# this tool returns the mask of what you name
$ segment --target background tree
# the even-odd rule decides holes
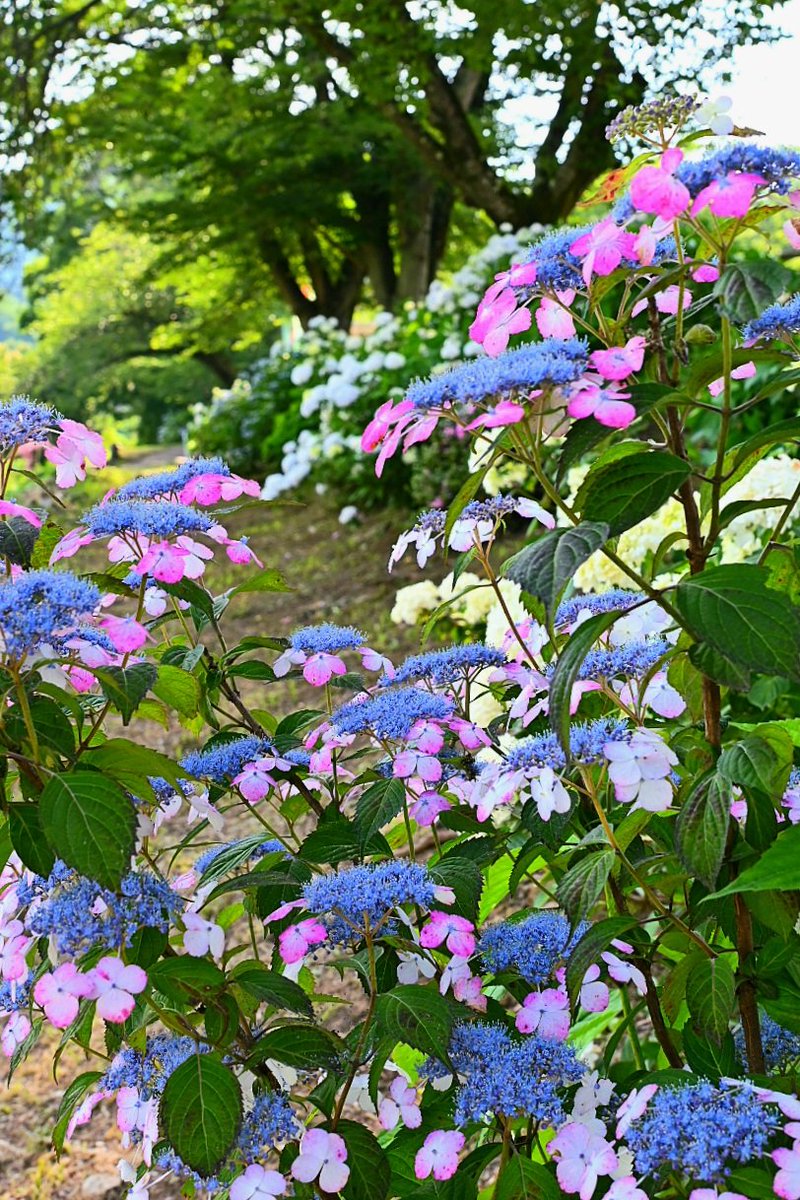
[[[0,114],[10,155],[7,195],[33,244],[40,244],[59,205],[75,203],[77,191],[91,207],[157,239],[168,238],[176,264],[224,249],[240,276],[239,295],[247,300],[264,290],[266,272],[286,305],[305,323],[322,313],[347,324],[367,281],[375,300],[385,306],[425,293],[445,250],[456,204],[475,210],[496,224],[548,223],[565,217],[589,183],[613,162],[603,129],[620,106],[640,99],[647,88],[693,78],[743,40],[765,36],[763,21],[772,3],[743,0],[720,7],[702,0],[638,0],[613,7],[590,0],[472,0],[468,9],[433,0],[406,5],[395,0],[332,0],[324,9],[314,0],[229,0],[210,4],[116,0],[22,1],[1,29],[8,72],[0,86]],[[697,26],[716,33],[698,45]]]

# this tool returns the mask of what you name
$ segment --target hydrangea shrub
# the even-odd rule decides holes
[[[738,239],[783,219],[793,248],[800,156],[738,141],[698,153],[694,103],[684,99],[622,114],[611,133],[642,138],[648,149],[618,181],[613,209],[588,228],[551,233],[488,289],[471,329],[484,352],[383,402],[363,433],[363,447],[383,464],[449,423],[477,462],[449,510],[430,509],[398,538],[390,564],[413,551],[421,568],[449,553],[455,582],[471,572],[505,619],[491,643],[458,641],[393,662],[357,628],[326,623],[278,639],[256,630],[229,645],[224,611],[241,596],[287,586],[228,525],[256,501],[259,487],[218,459],[196,459],[110,492],[70,530],[15,497],[22,446],[39,446],[65,488],[105,463],[96,434],[25,398],[0,406],[0,600],[3,796],[0,891],[0,1041],[12,1074],[36,1044],[82,1049],[86,1068],[67,1082],[52,1138],[57,1149],[105,1109],[120,1129],[123,1179],[135,1200],[167,1190],[241,1200],[286,1196],[351,1200],[515,1200],[526,1197],[628,1200],[800,1199],[799,767],[800,588],[792,515],[800,490],[766,497],[777,518],[732,561],[721,561],[725,532],[766,500],[732,493],[758,462],[788,456],[800,435],[797,417],[740,438],[740,416],[794,383],[800,318],[789,272],[773,260],[738,257]],[[639,562],[621,553],[622,537],[671,504],[681,518]],[[597,554],[614,566],[625,585],[581,591],[576,573]],[[481,494],[481,480],[506,459],[518,469],[519,494]],[[167,723],[178,753],[153,750],[139,734],[144,716]],[[499,533],[510,520],[530,523],[527,544],[505,562]],[[242,580],[217,594],[213,561],[225,555]],[[279,710],[286,677],[308,698],[298,711]],[[539,338],[507,348],[535,326]]]

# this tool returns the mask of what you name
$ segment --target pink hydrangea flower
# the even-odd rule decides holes
[[[270,1200],[274,1197],[285,1195],[287,1184],[285,1177],[278,1172],[266,1168],[259,1164],[255,1163],[249,1165],[241,1176],[237,1178],[231,1186],[229,1194],[231,1200]]]
[[[121,654],[133,653],[144,646],[149,637],[148,630],[133,617],[118,617],[112,614],[105,614],[97,623],[104,629],[117,652]]]
[[[489,292],[479,304],[476,316],[469,328],[469,333],[471,340],[482,346],[487,355],[494,358],[507,348],[510,335],[529,330],[531,323],[531,310],[526,307],[518,307],[518,297],[511,287],[500,290],[489,298]]]
[[[0,499],[0,517],[18,517],[23,519],[36,528],[41,528],[42,524],[42,520],[32,509],[9,500]]]
[[[300,1154],[292,1164],[291,1173],[294,1179],[304,1183],[309,1183],[318,1178],[319,1187],[325,1192],[338,1193],[345,1187],[350,1175],[350,1168],[346,1165],[347,1148],[342,1136],[317,1128],[312,1128],[305,1131],[300,1144]]]
[[[263,564],[249,545],[247,537],[243,536],[241,539],[229,541],[226,545],[226,554],[230,561],[238,565],[248,565],[253,562],[259,567],[263,567]]]
[[[757,373],[757,369],[753,361],[749,361],[735,368],[731,372],[731,378],[737,380],[741,380],[754,377]],[[714,397],[720,395],[724,390],[725,380],[723,376],[711,382],[708,386],[709,393]]]
[[[0,927],[0,978],[12,983],[18,982],[26,977],[28,973],[28,969],[25,956],[33,940],[24,934],[24,927],[21,921],[13,920]]]
[[[775,1194],[783,1200],[800,1200],[800,1148],[796,1146],[791,1149],[785,1148],[779,1148],[772,1152],[771,1157],[779,1169],[774,1178],[773,1187]]]
[[[42,1007],[47,1018],[56,1028],[65,1029],[74,1021],[78,1013],[80,999],[91,996],[94,990],[91,976],[81,974],[74,963],[67,962],[60,965],[54,971],[43,974],[37,981],[34,988],[34,1001]]]
[[[657,311],[666,315],[676,315],[680,304],[683,310],[687,309],[692,304],[692,294],[689,289],[683,288],[682,296],[680,287],[676,283],[658,292],[652,297]],[[648,305],[648,298],[643,298],[636,302],[630,312],[633,318],[646,309]]]
[[[235,500],[244,494],[253,497],[259,497],[261,488],[257,481],[245,479],[235,474],[227,475],[208,473],[194,476],[184,485],[179,494],[179,501],[184,504],[196,503],[201,506],[213,505],[221,501]]]
[[[45,448],[45,456],[56,468],[56,481],[59,487],[70,488],[77,482],[86,478],[86,462],[97,468],[103,468],[108,461],[102,438],[83,424],[69,419],[63,419],[60,423],[62,431],[57,438],[55,446],[49,445]]]
[[[648,1084],[639,1089],[633,1089],[624,1100],[617,1111],[616,1138],[622,1138],[633,1122],[643,1115],[650,1101],[659,1089],[659,1084]]]
[[[0,1036],[0,1047],[7,1058],[11,1058],[18,1047],[25,1039],[31,1031],[31,1021],[24,1012],[12,1012],[3,1026]]]
[[[436,1181],[446,1181],[454,1176],[458,1168],[458,1156],[465,1143],[465,1136],[459,1131],[436,1130],[429,1134],[415,1157],[414,1171],[417,1179],[426,1179],[432,1174]]]
[[[238,788],[241,794],[248,802],[253,803],[263,799],[273,787],[277,787],[277,783],[270,772],[274,765],[274,758],[262,758],[245,765],[243,769],[232,781],[232,785]]]
[[[648,1200],[646,1193],[639,1187],[634,1176],[628,1175],[614,1181],[605,1196],[605,1200]]]
[[[714,1188],[698,1188],[692,1190],[689,1195],[689,1200],[748,1200],[743,1194],[727,1191],[720,1193]]]
[[[339,656],[329,653],[319,652],[308,656],[303,666],[303,676],[306,681],[313,686],[323,686],[328,683],[333,676],[341,676],[347,673],[347,666]]]
[[[225,939],[225,933],[221,926],[205,919],[195,912],[186,912],[183,917],[183,923],[186,931],[183,936],[183,944],[187,954],[193,957],[202,957],[209,953],[216,959],[221,958],[224,951]]]
[[[97,1012],[103,1019],[112,1023],[122,1023],[129,1017],[135,1006],[135,996],[143,991],[147,984],[146,972],[136,964],[126,965],[119,957],[105,956],[89,974],[93,987],[92,997],[97,999]]]
[[[679,148],[670,148],[662,154],[659,166],[648,165],[641,168],[632,178],[630,189],[630,200],[638,211],[656,215],[666,221],[672,221],[687,209],[691,199],[688,189],[673,174],[685,156]]]
[[[575,297],[575,290],[570,290],[556,293],[556,298],[544,296],[541,301],[535,313],[535,320],[540,333],[543,338],[552,338],[567,339],[575,336],[576,330],[574,321],[568,309]]]
[[[450,801],[436,791],[426,790],[420,794],[409,810],[410,817],[421,827],[430,827],[441,813],[450,809],[451,805]]]
[[[621,381],[641,369],[644,359],[646,340],[643,336],[635,336],[630,338],[624,347],[616,347],[592,352],[590,356],[591,363],[602,378],[608,381]]]
[[[628,427],[636,417],[636,409],[627,399],[628,393],[620,392],[612,388],[603,389],[597,384],[586,381],[578,383],[571,393],[567,408],[567,415],[575,419],[583,419],[591,416],[606,428],[623,429]]]
[[[188,549],[163,541],[151,543],[137,564],[140,575],[149,575],[161,583],[178,583],[186,573],[186,561],[191,555]]]
[[[740,172],[729,172],[724,178],[715,180],[699,192],[692,206],[692,214],[696,215],[706,207],[716,216],[722,218],[741,218],[747,214],[758,186],[766,182],[762,176],[754,173]]]
[[[632,257],[634,253],[635,236],[618,227],[611,217],[604,219],[570,245],[571,253],[583,259],[582,276],[588,288],[593,275],[606,276],[612,273],[620,264],[625,257]]]
[[[428,922],[422,929],[420,936],[420,944],[427,949],[438,947],[444,943],[449,951],[458,957],[467,958],[471,956],[475,948],[474,924],[465,918],[438,910],[433,910]]]
[[[570,1026],[569,999],[566,992],[560,988],[549,988],[531,993],[523,1001],[523,1007],[516,1015],[515,1024],[518,1031],[527,1034],[536,1032],[543,1038],[562,1041],[568,1036]]]
[[[691,276],[694,281],[701,283],[715,283],[719,278],[720,273],[718,267],[710,263],[703,263],[695,267],[691,272]]]
[[[589,967],[584,976],[581,986],[579,996],[581,1006],[588,1012],[602,1012],[607,1009],[609,1002],[609,988],[600,978],[600,968],[596,963]]]
[[[562,1127],[554,1139],[548,1144],[548,1150],[557,1156],[557,1180],[563,1192],[578,1193],[581,1200],[591,1200],[600,1176],[611,1175],[618,1167],[617,1155],[610,1143],[590,1130],[586,1125],[576,1122],[572,1122]]]
[[[435,783],[441,779],[443,771],[442,762],[436,757],[410,748],[397,754],[393,763],[393,775],[397,778],[409,778],[415,776],[427,783]]]
[[[499,401],[489,412],[483,413],[466,426],[469,431],[481,428],[502,428],[519,422],[525,418],[525,410],[523,406],[509,399]]]
[[[309,918],[296,925],[290,926],[279,935],[279,950],[282,960],[287,964],[292,964],[300,961],[304,958],[311,946],[319,944],[325,941],[327,937],[327,932],[324,926],[313,918]]]
[[[632,983],[635,988],[640,995],[645,995],[647,990],[646,980],[641,970],[634,965],[625,961],[611,951],[602,952],[601,957],[606,964],[610,977],[619,983]],[[627,952],[631,951],[633,947],[627,947]]]
[[[609,742],[604,745],[603,752],[609,764],[608,772],[609,778],[614,785],[616,799],[621,803],[633,803],[633,809],[642,808],[652,812],[666,811],[672,801],[673,790],[669,777],[678,760],[674,753],[655,731],[636,730],[627,742]]]
[[[422,1121],[422,1116],[419,1104],[419,1096],[415,1088],[410,1087],[402,1076],[398,1076],[392,1083],[389,1090],[389,1097],[382,1100],[378,1109],[378,1114],[381,1126],[386,1130],[393,1130],[400,1121],[408,1128],[414,1129],[419,1127]]]

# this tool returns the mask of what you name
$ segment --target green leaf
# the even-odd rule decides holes
[[[687,1022],[682,1031],[682,1043],[685,1056],[690,1069],[698,1074],[715,1081],[724,1076],[728,1077],[737,1074],[737,1059],[734,1040],[729,1032],[725,1031],[719,1041],[701,1036]]]
[[[388,1159],[374,1134],[363,1125],[349,1120],[341,1120],[337,1126],[337,1131],[343,1138],[347,1147],[347,1164],[350,1169],[350,1175],[342,1194],[345,1200],[385,1200],[389,1194],[391,1182],[391,1170]]]
[[[793,762],[793,746],[791,737],[779,727],[767,724],[755,727],[757,731],[742,740],[724,749],[718,762],[719,775],[733,783],[748,789],[757,789],[768,795],[782,795],[787,785]]]
[[[736,990],[735,976],[727,957],[719,956],[713,959],[705,958],[692,969],[686,982],[686,998],[690,1013],[701,1034],[713,1038],[719,1042],[728,1031],[730,1019],[734,1009]]]
[[[313,1016],[313,1007],[307,995],[298,984],[275,971],[271,971],[256,961],[239,963],[230,973],[230,982],[242,988],[250,995],[272,1007],[284,1009],[309,1017]]]
[[[188,773],[165,754],[124,738],[110,738],[98,747],[94,747],[84,755],[82,761],[116,780],[127,790],[143,799],[152,799],[154,794],[149,777],[165,778],[179,792],[182,779],[189,778]]]
[[[769,674],[789,675],[800,680],[800,612],[785,595],[767,587],[768,573],[762,567],[746,564],[714,567],[683,580],[677,587],[674,601],[689,630],[696,639],[710,646],[720,654],[748,669]]]
[[[626,916],[608,917],[593,924],[576,944],[569,957],[566,974],[566,983],[571,1002],[575,1004],[586,972],[598,959],[602,951],[606,949],[615,938],[619,938],[637,924],[635,918]]]
[[[272,1059],[299,1070],[332,1069],[340,1068],[342,1059],[346,1054],[345,1045],[339,1037],[316,1025],[304,1022],[288,1022],[270,1029],[256,1042],[250,1057],[255,1063]]]
[[[545,1166],[519,1154],[514,1154],[502,1169],[493,1196],[493,1200],[559,1200],[562,1194],[554,1176]]]
[[[38,804],[15,803],[8,806],[8,821],[11,840],[14,849],[25,866],[39,875],[47,878],[55,865],[55,855],[45,839],[42,829]]]
[[[706,899],[713,899],[736,893],[752,892],[800,890],[800,825],[792,825],[782,831],[773,843],[754,864],[746,869],[732,882]]]
[[[564,440],[558,460],[556,483],[560,483],[564,478],[569,467],[581,459],[600,442],[618,435],[594,420],[586,419],[573,422]],[[628,390],[637,411],[637,417],[641,417],[652,409],[658,403],[666,400],[675,394],[673,389],[665,385],[654,383],[636,384]]]
[[[768,258],[746,260],[730,264],[722,272],[714,287],[714,294],[719,298],[721,310],[728,319],[736,324],[743,324],[760,315],[766,307],[775,301],[785,292],[793,287],[794,274],[775,260]]]
[[[568,913],[574,925],[586,918],[601,895],[615,862],[615,852],[611,849],[606,848],[589,853],[576,865],[570,868],[559,883],[556,892],[559,902]]]
[[[752,1200],[775,1200],[774,1181],[774,1171],[753,1165],[747,1165],[734,1168],[726,1177],[725,1184],[726,1188],[748,1197]]]
[[[750,670],[732,661],[719,651],[706,643],[693,643],[688,650],[688,658],[692,666],[718,683],[733,690],[745,692],[750,689],[752,681]]]
[[[75,731],[66,714],[58,704],[45,696],[34,696],[29,701],[30,716],[35,729],[40,753],[40,761],[51,766],[60,766],[59,759],[72,759],[75,751]],[[19,746],[30,744],[27,726],[20,705],[16,704],[6,711],[4,721],[7,737]],[[45,756],[41,757],[41,751],[49,751]]]
[[[383,835],[379,832],[373,832],[364,843],[358,828],[351,822],[341,819],[331,821],[321,825],[308,836],[298,851],[299,856],[306,861],[316,864],[326,864],[334,866],[347,859],[360,859],[366,854],[374,854],[392,857],[391,848]]]
[[[683,802],[675,824],[675,842],[679,859],[688,872],[713,888],[722,863],[729,826],[732,791],[730,782],[716,773],[710,773],[696,782]]]
[[[32,553],[39,534],[39,529],[21,516],[12,516],[0,521],[0,558],[8,559],[11,563],[27,568],[31,566]]]
[[[95,771],[77,770],[63,775],[51,777],[42,792],[39,803],[42,829],[51,847],[61,859],[80,873],[111,889],[116,889],[130,865],[130,858],[134,850],[136,818],[133,805],[118,784]]]
[[[292,590],[287,583],[282,573],[274,568],[262,568],[245,582],[233,588],[229,593],[230,597],[242,594],[257,592],[285,593]]]
[[[574,629],[558,656],[549,691],[549,715],[551,724],[557,735],[566,755],[570,757],[570,712],[573,685],[577,681],[584,659],[594,643],[622,614],[616,611],[595,614]]]
[[[159,1106],[160,1121],[164,1137],[188,1166],[204,1177],[212,1175],[233,1145],[240,1126],[242,1114],[242,1098],[240,1085],[234,1073],[214,1055],[197,1053],[180,1066],[168,1078]]]
[[[478,917],[479,907],[483,884],[483,877],[477,864],[465,857],[460,856],[457,848],[443,856],[435,865],[429,868],[430,876],[437,885],[451,888],[455,894],[455,902],[450,911],[476,923]]]
[[[561,595],[579,567],[609,538],[609,526],[601,522],[587,521],[567,529],[558,529],[544,535],[518,552],[505,567],[504,575],[520,585],[526,592],[542,600],[549,615],[553,616]]]
[[[417,985],[400,985],[378,997],[376,1012],[376,1019],[383,1035],[391,1037],[446,1062],[448,1058],[448,1048],[454,1019],[452,1005],[433,987],[421,987]]]
[[[31,554],[30,567],[35,570],[48,567],[53,550],[63,536],[63,531],[56,523],[49,519],[44,522],[40,530]]]
[[[576,505],[582,514],[590,514],[594,522],[606,522],[613,537],[635,525],[661,507],[689,476],[690,468],[686,462],[674,455],[661,451],[642,451],[593,468],[584,481],[576,498]]]
[[[364,791],[357,801],[355,822],[360,838],[365,842],[370,836],[390,823],[402,811],[405,794],[405,787],[402,781],[395,779],[379,780]]]
[[[124,725],[128,724],[140,703],[156,681],[157,669],[152,663],[138,663],[128,667],[119,667],[113,666],[93,669],[106,698],[120,714]]]
[[[203,1001],[220,993],[225,985],[225,974],[216,965],[206,959],[182,955],[162,960],[149,970],[148,980],[151,986],[169,998],[180,1003],[186,1002],[187,997],[196,1002]]]
[[[52,1141],[57,1154],[60,1155],[63,1149],[67,1129],[71,1117],[87,1093],[102,1076],[104,1072],[96,1071],[87,1071],[79,1075],[69,1083],[60,1101],[52,1134]]]
[[[161,701],[181,715],[190,718],[198,714],[201,701],[201,689],[199,681],[187,671],[177,666],[160,664],[157,669],[157,676],[152,685],[152,691]]]

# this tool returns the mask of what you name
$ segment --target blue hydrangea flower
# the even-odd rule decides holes
[[[652,1099],[645,1114],[631,1124],[626,1136],[627,1143],[634,1154],[637,1174],[652,1177],[658,1171],[672,1171],[687,1175],[693,1184],[721,1184],[733,1165],[747,1163],[762,1157],[777,1126],[774,1110],[762,1104],[752,1089],[746,1086],[715,1086],[708,1081],[677,1088],[662,1087]]]
[[[571,933],[569,920],[560,912],[545,910],[520,921],[505,921],[487,929],[479,940],[478,949],[488,969],[496,974],[504,970],[515,970],[529,983],[542,984],[550,980],[556,968],[566,961],[577,943],[590,926],[583,922]]]
[[[650,672],[671,649],[670,643],[663,638],[657,638],[637,640],[612,649],[594,649],[587,655],[579,670],[578,678],[582,680],[613,679],[623,676],[633,678],[639,678]]]
[[[37,570],[23,573],[13,580],[0,582],[0,637],[7,651],[17,658],[32,651],[39,645],[50,641],[54,635],[74,629],[83,619],[91,614],[100,602],[100,592],[95,586],[66,571]]]
[[[379,681],[381,685],[400,684],[415,680],[426,679],[437,685],[451,683],[491,666],[502,666],[506,661],[505,653],[481,643],[466,643],[445,649],[425,653],[409,657],[399,666],[393,677],[383,676]]]
[[[581,260],[570,252],[570,246],[592,229],[591,224],[580,227],[562,228],[546,235],[531,245],[525,259],[526,262],[533,262],[537,264],[537,288],[553,291],[581,290],[584,286]]]
[[[747,344],[761,340],[765,341],[779,339],[800,332],[800,293],[796,293],[787,302],[774,304],[768,307],[756,318],[745,325],[742,330],[742,336]]]
[[[156,928],[166,933],[184,908],[184,902],[166,882],[150,872],[129,872],[122,880],[118,894],[83,876],[58,861],[48,879],[34,877],[18,895],[19,900],[32,904],[25,923],[29,931],[37,936],[53,937],[60,953],[72,956],[96,947],[117,951],[130,945],[136,932],[145,927]]]
[[[333,654],[346,649],[355,649],[363,645],[365,640],[364,634],[353,627],[345,627],[330,623],[324,623],[319,625],[300,628],[291,634],[289,641],[292,649],[310,654],[324,653]]]
[[[631,733],[625,721],[609,717],[604,717],[591,722],[573,724],[570,728],[570,746],[572,758],[576,761],[584,763],[598,762],[604,760],[603,747],[607,741],[625,741]],[[507,754],[506,763],[513,769],[549,766],[557,770],[563,770],[568,763],[556,733],[545,733],[528,738],[522,741]]]
[[[552,339],[520,346],[495,358],[481,357],[450,369],[427,380],[417,380],[408,388],[407,397],[419,409],[440,408],[452,405],[469,405],[485,400],[514,394],[523,389],[527,391],[546,386],[559,386],[576,381],[586,368],[588,361],[588,346],[582,339],[573,338],[568,340]]]
[[[625,611],[642,600],[642,593],[623,589],[611,589],[605,592],[597,594],[578,595],[562,602],[557,609],[556,618],[556,625],[567,625],[573,623],[581,613],[587,612],[593,615],[611,611]]]
[[[247,763],[274,752],[274,748],[268,740],[254,736],[246,736],[228,741],[200,751],[194,751],[185,756],[181,763],[184,769],[197,778],[204,778],[220,784],[227,782],[240,773]]]
[[[154,540],[195,533],[207,532],[213,525],[212,520],[206,515],[189,506],[169,501],[112,499],[90,509],[83,520],[88,530],[96,538],[136,532]]]
[[[115,1056],[111,1065],[98,1083],[98,1090],[113,1092],[124,1086],[137,1088],[143,1100],[161,1095],[168,1079],[181,1064],[197,1053],[207,1053],[212,1048],[189,1037],[165,1033],[161,1033],[147,1038],[144,1052],[127,1046]]]
[[[456,1025],[449,1051],[453,1065],[464,1080],[457,1090],[455,1117],[456,1126],[482,1120],[489,1114],[507,1119],[532,1118],[545,1126],[557,1126],[566,1119],[560,1091],[581,1079],[586,1067],[579,1062],[573,1049],[566,1043],[532,1034],[521,1040],[512,1038],[505,1026],[498,1023],[476,1022]]]
[[[291,1140],[297,1136],[300,1128],[288,1098],[284,1093],[277,1091],[266,1091],[255,1097],[252,1109],[245,1115],[237,1140],[237,1147],[241,1152],[246,1163],[256,1161],[264,1157],[276,1144]]]
[[[325,917],[331,940],[335,942],[352,942],[364,934],[367,918],[373,931],[381,926],[381,934],[391,933],[391,925],[384,924],[388,915],[403,904],[412,903],[429,909],[435,900],[435,885],[424,866],[400,860],[390,862],[342,869],[332,874],[319,877],[305,886],[303,894],[307,910],[317,916]]]
[[[794,180],[800,177],[800,151],[763,146],[753,143],[738,140],[728,144],[697,161],[684,160],[674,174],[688,189],[691,195],[695,196],[714,181],[724,177],[731,172],[743,172],[761,175],[775,192],[785,193],[791,190]]]
[[[783,1027],[762,1011],[760,1015],[760,1028],[765,1064],[768,1073],[783,1073],[800,1059],[800,1035]],[[748,1062],[743,1031],[741,1029],[736,1032],[734,1039],[738,1059],[747,1068]]]
[[[11,450],[30,442],[41,443],[46,442],[59,421],[64,417],[53,408],[36,403],[26,396],[14,396],[8,401],[0,404],[0,455],[5,455]]]
[[[127,482],[117,491],[115,500],[150,500],[179,492],[190,479],[203,474],[230,475],[230,469],[222,459],[215,457],[191,459],[170,470],[136,478]]]
[[[28,1008],[30,1001],[31,979],[24,981],[0,981],[0,1014],[8,1014]]]
[[[355,734],[370,731],[380,738],[400,740],[406,737],[414,724],[421,720],[443,720],[452,714],[454,707],[453,702],[444,696],[434,695],[422,688],[400,687],[379,693],[365,701],[351,701],[340,708],[331,716],[331,724],[338,733]]]

